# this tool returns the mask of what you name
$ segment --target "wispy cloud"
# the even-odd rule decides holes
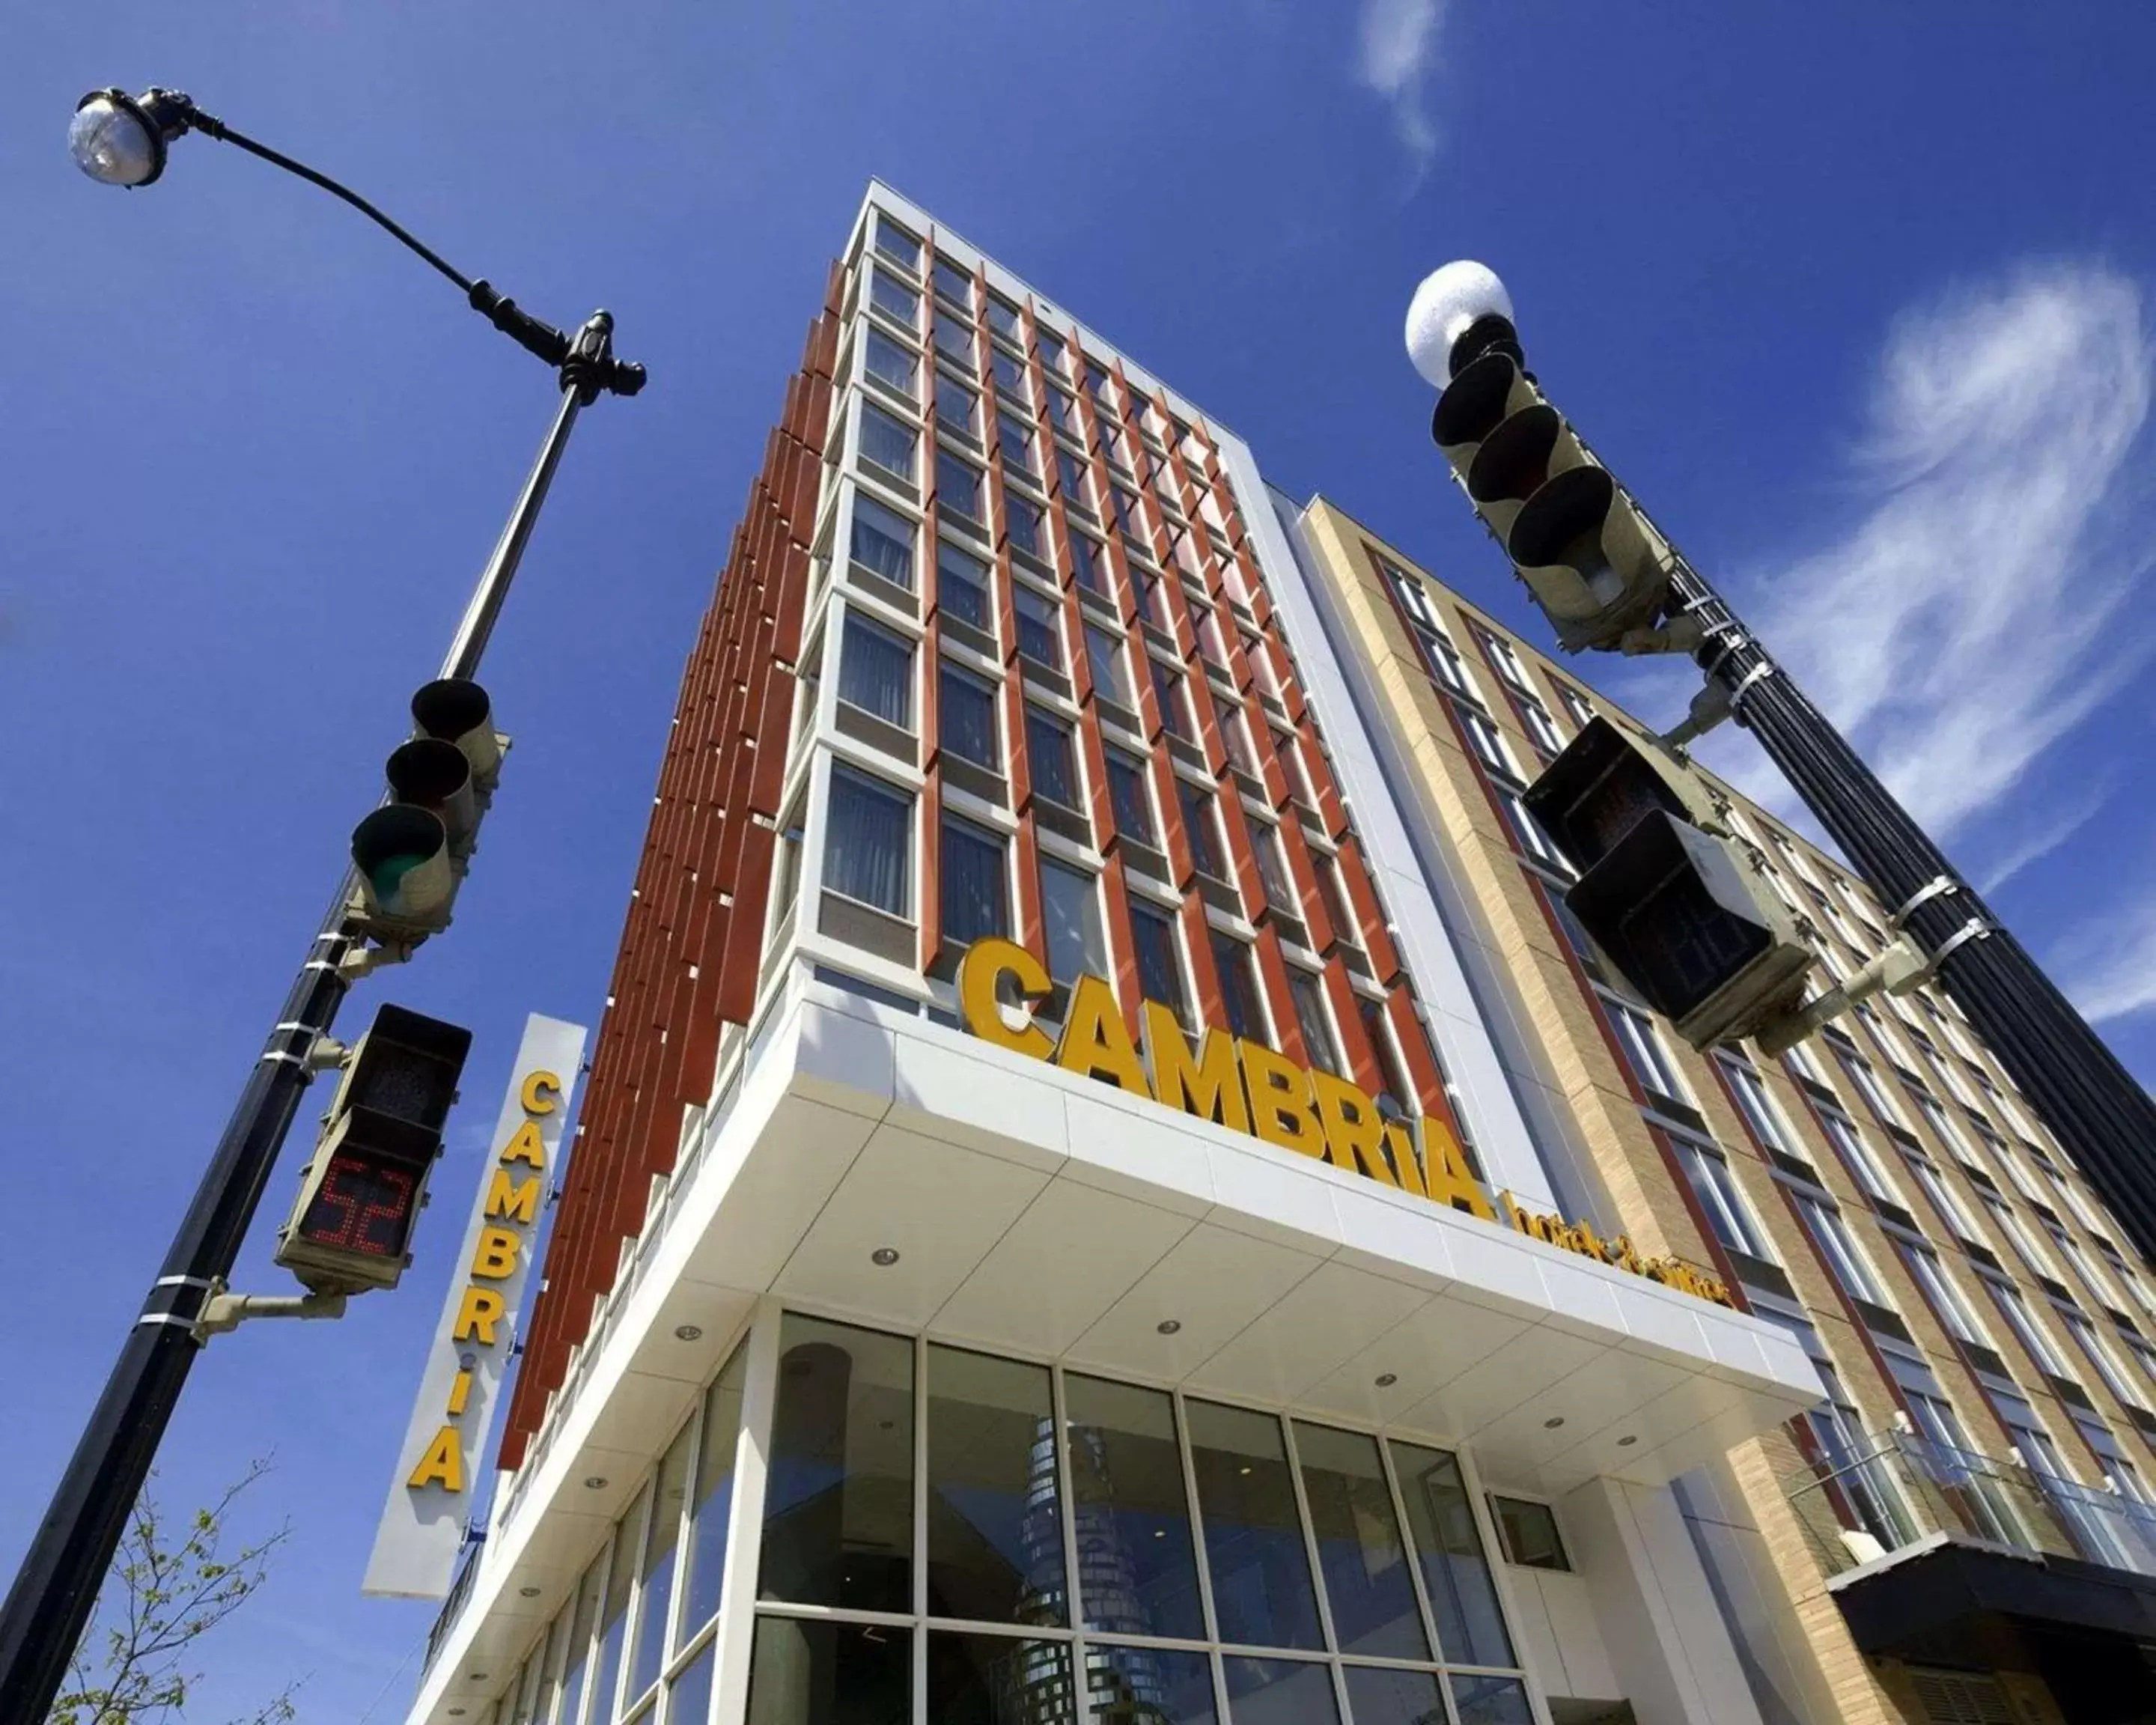
[[[1995,893],[2023,870],[2059,849],[2102,810],[2117,785],[2117,775],[2099,767],[2067,782],[2051,801],[2016,811],[2015,819],[1996,850],[1984,856],[1981,866],[1973,871],[1979,891],[1987,896]]]
[[[1391,110],[1395,133],[1419,177],[1435,156],[1438,135],[1427,108],[1428,81],[1437,53],[1444,0],[1364,0],[1358,20],[1358,75],[1361,82],[1385,99]]]
[[[1752,609],[1761,633],[1922,823],[1943,837],[1998,809],[2045,752],[2111,695],[2148,655],[2149,632],[2128,627],[2125,602],[2151,564],[2145,541],[2127,534],[2126,465],[2151,412],[2151,350],[2140,292],[2133,280],[2099,265],[2056,263],[1965,290],[1902,318],[1890,336],[1856,463],[1855,482],[1869,508],[1850,531],[1764,579]]]
[[[2085,926],[2066,943],[2061,955],[2061,986],[2087,1019],[2096,1024],[2156,1007],[2156,897],[2150,897],[2118,914],[2107,915]]]

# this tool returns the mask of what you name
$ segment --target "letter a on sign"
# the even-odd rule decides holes
[[[480,1462],[505,1367],[517,1343],[521,1304],[549,1189],[559,1184],[557,1162],[586,1039],[584,1028],[533,1014],[528,1019],[488,1147],[468,1170],[471,1196],[465,1233],[433,1339],[362,1588],[367,1594],[439,1599],[445,1596],[479,1486]],[[454,1175],[453,1159],[437,1189]]]

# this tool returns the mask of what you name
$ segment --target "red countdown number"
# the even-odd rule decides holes
[[[403,1251],[415,1187],[414,1175],[408,1169],[372,1161],[337,1158],[331,1165],[300,1225],[299,1236],[314,1245],[372,1255],[392,1256]]]

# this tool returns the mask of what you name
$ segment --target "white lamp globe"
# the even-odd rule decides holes
[[[105,91],[85,99],[71,119],[69,136],[69,151],[83,172],[102,183],[126,187],[141,186],[156,178],[162,163],[162,143],[139,105]]]
[[[1462,259],[1446,264],[1426,276],[1417,288],[1408,309],[1405,326],[1406,349],[1419,374],[1435,388],[1444,389],[1451,381],[1450,352],[1455,341],[1477,319],[1495,315],[1512,321],[1513,306],[1508,293],[1496,273],[1477,261]]]

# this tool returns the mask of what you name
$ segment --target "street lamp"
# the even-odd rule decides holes
[[[2145,1259],[2156,1257],[2156,1105],[1950,862],[1722,599],[1599,463],[1525,372],[1509,293],[1485,265],[1460,261],[1435,270],[1417,288],[1406,319],[1406,343],[1419,374],[1440,392],[1432,429],[1465,490],[1568,645],[1689,653],[1707,680],[1671,741],[1687,740],[1727,716],[1749,730],[1886,906],[1896,935],[1905,936],[2092,1180]],[[1594,637],[1548,603],[1551,572],[1584,572],[1607,552],[1620,516],[1653,555],[1626,571],[1656,624]],[[1609,500],[1598,517],[1572,509],[1565,532],[1522,533],[1532,516],[1559,514],[1544,505],[1589,497],[1598,491]]]
[[[133,1324],[0,1614],[0,1722],[44,1720],[51,1708],[200,1344],[206,1305],[223,1290],[337,1010],[353,982],[378,963],[408,958],[418,939],[384,941],[355,910],[368,902],[360,881],[348,870],[307,952],[137,1318]],[[602,310],[570,335],[524,311],[485,281],[467,277],[370,203],[327,176],[239,134],[177,92],[154,87],[137,96],[114,88],[90,93],[78,105],[69,131],[69,151],[83,172],[101,183],[135,188],[159,180],[172,141],[194,131],[228,143],[322,188],[360,211],[459,287],[474,310],[556,371],[562,400],[539,453],[475,585],[439,675],[471,683],[579,412],[604,393],[632,397],[644,385],[644,370],[612,354],[612,317]]]

